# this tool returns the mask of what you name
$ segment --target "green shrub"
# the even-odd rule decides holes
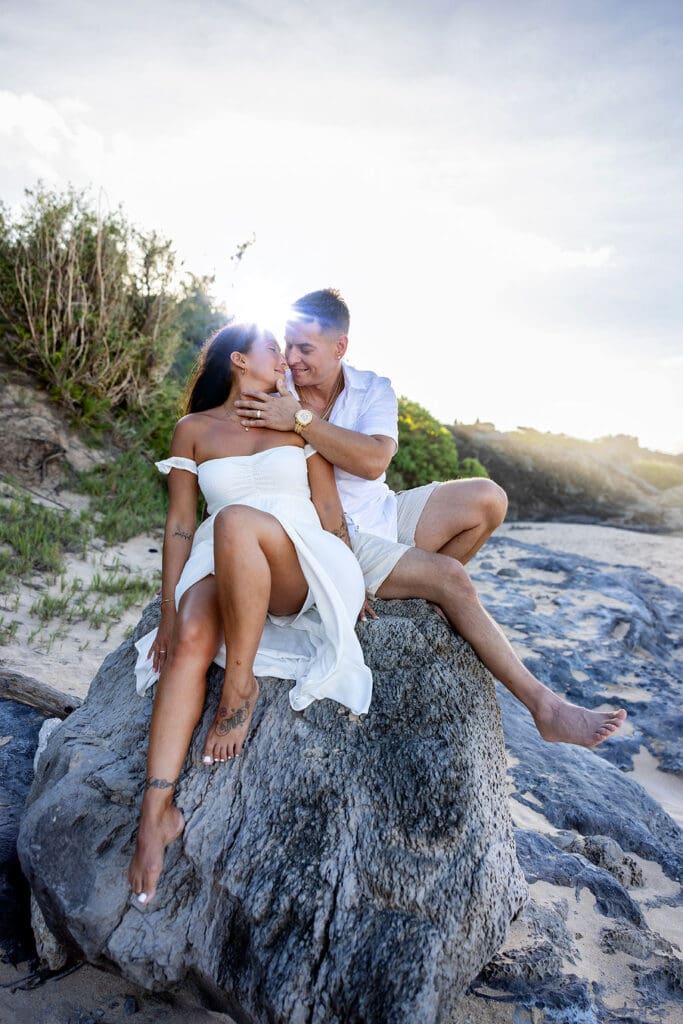
[[[224,307],[217,305],[211,293],[215,278],[208,276],[191,275],[183,287],[183,294],[178,306],[178,326],[182,339],[169,374],[184,387],[192,372],[199,352],[205,341],[228,322],[229,318]]]
[[[177,327],[178,301],[171,288],[176,261],[170,243],[154,232],[144,233],[129,224],[120,210],[102,213],[92,208],[86,192],[69,189],[62,193],[52,192],[40,185],[35,191],[27,190],[24,210],[15,218],[0,204],[0,329],[8,355],[20,365],[40,376],[55,398],[86,421],[98,421],[110,408],[136,406],[164,376],[172,363],[181,336]]]
[[[476,476],[489,476],[483,466],[475,459],[466,459],[460,464],[456,445],[451,433],[420,405],[402,396],[399,400],[399,414],[398,421],[399,447],[387,473],[387,483],[395,490],[409,489],[437,480],[445,480]]]
[[[489,475],[486,469],[478,459],[471,457],[466,457],[459,462],[458,478],[488,478]]]
[[[126,435],[134,446],[154,461],[166,458],[175,426],[182,413],[182,407],[185,387],[170,375],[159,386],[153,395],[143,408],[127,415],[122,414],[117,417],[117,426],[124,430]]]

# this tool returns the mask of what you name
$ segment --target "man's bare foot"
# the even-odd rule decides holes
[[[158,882],[163,866],[165,848],[181,834],[185,826],[183,815],[175,805],[171,804],[157,813],[152,809],[143,810],[139,825],[135,852],[131,861],[128,874],[129,883],[139,902],[147,905],[155,894]]]
[[[613,734],[624,723],[628,713],[623,709],[610,712],[596,712],[570,703],[549,691],[536,711],[532,713],[538,730],[543,739],[549,742],[563,742],[588,747],[595,746]]]
[[[256,678],[252,676],[252,688],[246,692],[232,687],[224,687],[216,717],[207,735],[202,759],[204,764],[211,764],[228,760],[240,754],[249,731],[254,709],[259,693],[259,687]]]

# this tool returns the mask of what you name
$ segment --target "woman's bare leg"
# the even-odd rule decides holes
[[[182,814],[172,801],[175,789],[195,728],[203,710],[206,687],[206,672],[215,655],[221,639],[221,625],[215,578],[208,577],[193,586],[183,595],[176,620],[171,650],[158,682],[150,726],[146,780],[135,852],[129,868],[129,882],[141,903],[152,900],[162,868],[165,847],[181,833],[184,827]]]
[[[548,688],[530,672],[516,654],[502,631],[482,606],[475,589],[466,571],[458,561],[440,554],[432,554],[413,548],[401,557],[393,571],[378,590],[377,597],[385,598],[421,597],[433,602],[442,608],[450,624],[471,644],[483,663],[506,688],[528,708],[542,737],[548,741],[561,741],[589,747],[594,746],[615,732],[627,717],[624,709],[607,712],[595,712],[568,702]]]
[[[240,753],[248,732],[259,689],[252,670],[267,612],[280,615],[293,614],[302,607],[308,591],[308,586],[301,570],[295,548],[278,520],[268,514],[246,506],[231,506],[217,515],[214,525],[214,545],[215,571],[227,653],[225,679],[218,712],[206,739],[203,757],[206,763],[229,760]]]

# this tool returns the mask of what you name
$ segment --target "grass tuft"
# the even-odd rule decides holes
[[[38,573],[59,573],[63,564],[63,553],[68,552],[80,553],[83,558],[92,531],[86,514],[76,515],[67,511],[63,512],[54,510],[33,502],[28,498],[12,499],[5,505],[0,516],[0,545],[7,545],[11,550],[0,550],[0,592],[11,588],[13,580],[31,578]]]
[[[118,621],[123,613],[133,606],[151,597],[159,587],[159,579],[121,572],[111,576],[104,576],[96,571],[90,584],[86,588],[80,579],[74,579],[67,583],[62,575],[59,593],[42,594],[31,606],[30,613],[44,623],[56,618],[68,623],[86,621],[91,628],[109,627]]]
[[[97,467],[80,475],[80,490],[91,497],[91,512],[97,515],[97,534],[108,544],[125,541],[132,537],[164,526],[167,508],[167,493],[163,478],[152,464],[137,451],[129,451],[122,455],[112,464]]]
[[[18,620],[13,620],[6,624],[4,616],[0,616],[0,646],[10,643],[15,637],[20,624]]]

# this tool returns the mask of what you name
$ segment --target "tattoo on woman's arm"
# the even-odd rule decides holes
[[[189,532],[181,530],[178,526],[174,532],[173,536],[178,536],[186,540],[191,540],[193,536],[193,532]]]

